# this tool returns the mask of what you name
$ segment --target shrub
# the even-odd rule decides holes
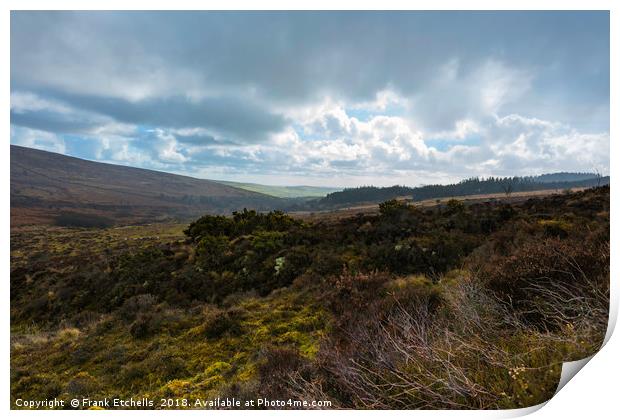
[[[138,384],[144,380],[148,375],[151,371],[142,363],[131,362],[121,367],[118,378],[121,382],[126,383],[131,385]]]
[[[507,203],[505,203],[501,205],[499,212],[499,216],[500,220],[504,222],[509,220],[513,218],[517,213],[517,212],[513,206]]]
[[[183,358],[176,355],[176,349],[171,349],[164,347],[149,354],[149,357],[142,362],[147,373],[147,374],[156,375],[159,380],[164,381],[168,381],[180,378],[185,378],[191,374],[188,370],[187,361]]]
[[[139,313],[134,322],[130,326],[129,330],[131,335],[135,338],[139,339],[143,339],[148,337],[158,332],[161,327],[163,322],[163,318],[162,314],[158,312],[152,313]]]
[[[75,397],[91,397],[99,388],[99,384],[97,380],[87,372],[80,372],[72,378],[66,385],[66,391],[70,396]]]
[[[273,211],[266,213],[259,213],[254,210],[249,210],[245,209],[240,212],[234,211],[231,219],[223,216],[215,216],[207,215],[190,224],[185,233],[195,242],[199,241],[204,235],[221,236],[227,236],[231,238],[235,238],[243,235],[247,235],[259,230],[268,231],[286,231],[295,226],[301,226],[301,222],[280,211]]]
[[[79,329],[75,328],[64,328],[58,332],[58,338],[63,341],[73,341],[77,339],[80,335],[81,333]]]
[[[447,201],[446,205],[446,209],[445,214],[450,215],[461,213],[465,210],[465,204],[462,202],[458,200],[454,199],[451,199]]]
[[[568,221],[562,220],[541,220],[537,223],[543,227],[546,236],[554,237],[558,237],[563,239],[568,237],[569,233],[572,229],[572,225]]]
[[[361,273],[352,273],[345,269],[341,275],[324,280],[324,292],[323,300],[336,317],[335,323],[338,328],[342,328],[347,325],[356,323],[373,309],[370,308],[372,302],[377,302],[379,296],[383,296],[385,292],[383,287],[390,279],[388,274],[379,272]]]
[[[119,314],[122,319],[126,321],[130,321],[135,319],[138,314],[147,312],[148,311],[152,311],[154,307],[157,303],[157,298],[150,294],[143,294],[141,295],[133,296],[128,298],[119,309]]]
[[[206,313],[206,318],[203,324],[205,337],[212,339],[219,338],[225,334],[228,334],[234,336],[239,335],[242,331],[240,320],[242,313],[240,310],[236,309],[222,310],[215,308],[210,308]]]
[[[289,347],[267,347],[261,351],[261,361],[258,366],[258,372],[260,384],[260,395],[269,398],[283,399],[290,398],[288,381],[291,376],[305,364],[304,360],[297,350]]]
[[[216,236],[209,234],[204,234],[198,243],[196,251],[196,261],[201,267],[208,270],[211,269],[219,269],[222,265],[229,244],[228,237],[222,235]]]
[[[481,273],[486,280],[489,287],[507,304],[521,313],[528,322],[543,328],[551,327],[537,308],[543,297],[540,292],[544,290],[548,293],[565,289],[580,288],[584,285],[593,282],[609,284],[609,243],[590,240],[577,242],[573,240],[561,240],[557,238],[529,241],[521,246],[511,255],[494,260],[493,264],[487,265]]]
[[[274,288],[287,286],[293,282],[293,280],[303,273],[311,263],[312,259],[307,250],[301,247],[297,247],[290,250],[276,260],[276,265],[274,268],[277,284]]]
[[[199,242],[203,235],[208,234],[214,236],[222,236],[229,235],[232,230],[232,219],[218,215],[214,216],[210,215],[206,215],[197,220],[189,225],[183,232],[195,242]]]
[[[407,210],[409,206],[405,202],[399,201],[395,199],[390,200],[386,201],[379,204],[379,210],[381,215],[387,217],[391,217],[397,215],[401,212]]]

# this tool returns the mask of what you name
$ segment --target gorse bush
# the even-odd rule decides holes
[[[242,317],[243,313],[237,309],[222,310],[215,308],[211,309],[205,314],[206,318],[203,324],[204,333],[207,338],[218,338],[226,334],[234,336],[242,333],[240,318]]]
[[[245,209],[240,212],[234,211],[232,218],[221,216],[215,216],[207,215],[190,224],[185,232],[192,240],[197,241],[205,234],[216,236],[226,236],[232,238],[253,233],[258,230],[271,231],[285,231],[289,229],[293,226],[297,226],[302,223],[279,211],[273,211],[266,213],[259,213],[254,210],[249,210]]]
[[[398,214],[408,210],[409,206],[405,202],[396,200],[397,199],[392,199],[379,204],[379,210],[381,215],[389,217],[398,215]]]

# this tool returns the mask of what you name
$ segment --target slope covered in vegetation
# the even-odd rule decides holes
[[[359,203],[384,201],[405,196],[415,201],[441,198],[485,194],[504,194],[508,196],[513,192],[527,192],[545,190],[562,190],[575,188],[603,186],[609,184],[609,177],[600,176],[596,174],[566,173],[557,173],[530,177],[510,177],[502,178],[494,177],[465,179],[457,183],[444,185],[427,185],[413,188],[405,186],[379,187],[368,186],[364,187],[350,188],[328,194],[326,197],[306,203],[306,207],[315,209],[326,208],[334,208],[339,206]]]
[[[43,224],[74,227],[96,227],[173,220],[191,220],[205,213],[224,213],[248,207],[266,210],[287,205],[288,201],[271,196],[238,188],[213,181],[140,168],[96,162],[19,146],[10,145],[11,175],[11,222],[12,226],[38,224]]]
[[[310,223],[279,212],[261,213],[245,210],[231,217],[205,216],[186,227],[153,225],[136,228],[91,230],[87,229],[27,230],[12,233],[11,276],[11,398],[67,398],[82,397],[213,398],[220,397],[328,400],[337,408],[512,408],[538,404],[555,392],[563,361],[582,358],[599,349],[607,324],[609,277],[609,187],[528,200],[518,205],[497,202],[466,205],[455,200],[432,208],[419,208],[394,201],[382,203],[379,214]]]

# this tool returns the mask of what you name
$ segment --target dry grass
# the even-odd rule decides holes
[[[491,409],[520,407],[539,404],[552,396],[558,381],[562,361],[578,359],[589,355],[599,347],[606,328],[607,318],[608,293],[595,282],[583,283],[581,288],[541,290],[549,300],[540,309],[566,328],[553,332],[541,332],[523,322],[505,305],[499,301],[475,279],[466,276],[444,288],[442,308],[433,311],[427,299],[411,305],[394,296],[396,303],[387,314],[377,314],[366,323],[360,323],[344,332],[349,345],[345,348],[333,341],[325,344],[313,369],[301,370],[287,377],[291,392],[299,399],[330,399],[338,406],[371,409]],[[586,293],[591,286],[597,289]]]

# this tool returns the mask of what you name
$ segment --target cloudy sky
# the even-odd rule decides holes
[[[453,181],[472,176],[537,174],[558,171],[609,171],[609,14],[605,12],[417,12],[380,13],[100,12],[11,12],[11,143],[57,152],[83,158],[210,178],[277,184],[339,186],[412,184]]]

